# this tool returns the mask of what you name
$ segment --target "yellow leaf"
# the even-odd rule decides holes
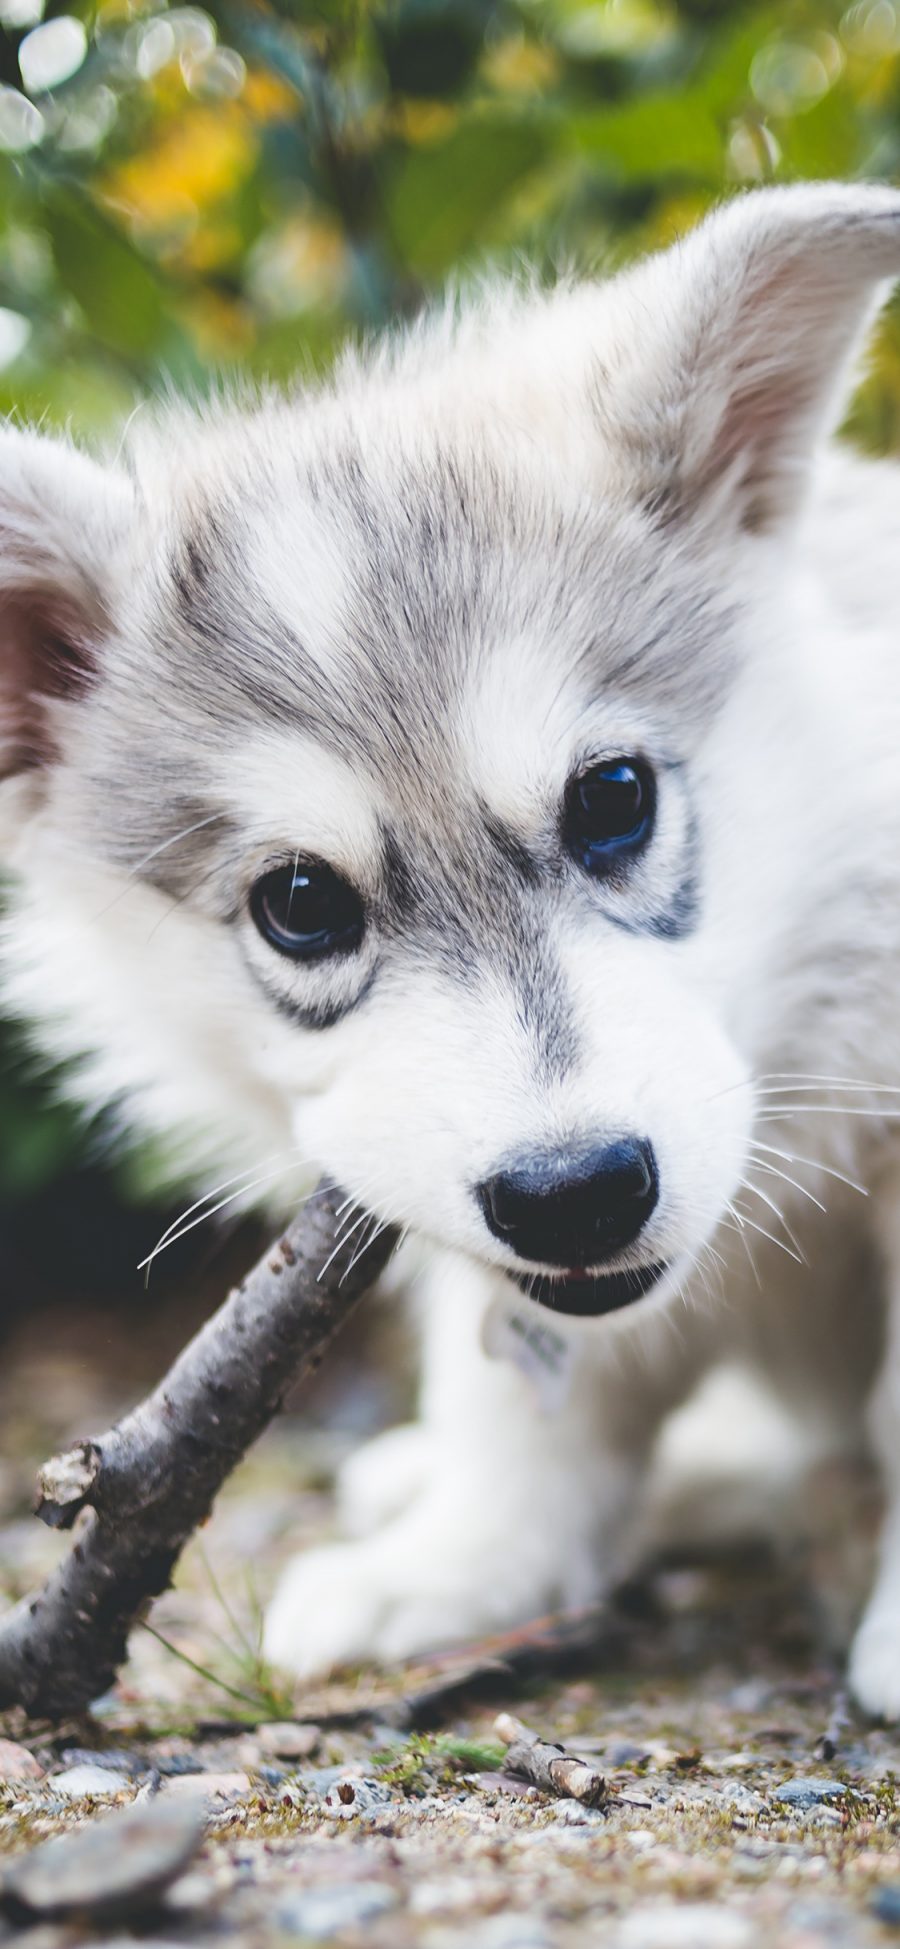
[[[297,117],[298,97],[294,89],[279,77],[265,70],[249,70],[242,91],[242,103],[256,121],[266,123],[275,120]]]
[[[255,164],[258,146],[255,130],[239,103],[217,104],[215,108],[187,103],[177,121],[165,123],[144,150],[123,162],[107,177],[103,187],[107,196],[148,228],[164,229],[184,222],[186,209],[192,208],[202,215],[210,206],[230,196]]]

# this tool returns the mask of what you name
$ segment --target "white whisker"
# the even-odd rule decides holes
[[[791,1151],[787,1151],[764,1143],[756,1139],[750,1139],[750,1148],[778,1157],[789,1163],[802,1165],[819,1171],[853,1189],[866,1198],[869,1194],[867,1188],[854,1179],[834,1167]]]
[[[727,1263],[722,1254],[712,1245],[711,1241],[706,1241],[703,1249],[713,1258],[723,1275],[727,1273]]]
[[[282,1151],[258,1162],[253,1166],[240,1172],[235,1173],[211,1188],[176,1217],[164,1231],[154,1248],[154,1253],[161,1250],[173,1232],[203,1206],[234,1186],[239,1186],[255,1176],[260,1172],[274,1167],[282,1161],[286,1153]]]
[[[773,1085],[754,1085],[754,1095],[759,1098],[775,1098],[781,1095],[801,1095],[826,1088],[833,1094],[858,1094],[862,1092],[871,1095],[888,1095],[895,1098],[900,1097],[900,1085],[877,1083],[855,1083],[818,1079],[813,1082],[794,1081]]]
[[[340,1286],[388,1227],[388,1221],[374,1219],[372,1228],[354,1254],[339,1282]]]
[[[896,1120],[900,1113],[900,1108],[867,1108],[829,1103],[787,1102],[760,1111],[758,1121],[768,1123],[776,1122],[788,1115],[814,1115],[827,1114],[849,1118],[870,1118],[885,1122]]]
[[[144,868],[166,851],[188,837],[214,823],[223,821],[226,815],[222,812],[215,812],[189,826],[183,828],[149,851],[129,869],[125,881],[110,901],[93,917],[97,920],[103,918],[138,879]]]
[[[768,1072],[760,1075],[754,1082],[757,1088],[770,1084],[783,1084],[793,1087],[807,1087],[824,1086],[851,1089],[900,1091],[900,1086],[884,1082],[838,1075],[797,1072]]]
[[[796,1190],[804,1197],[815,1205],[822,1213],[827,1215],[827,1207],[821,1200],[799,1181],[786,1172],[758,1157],[754,1162],[757,1169],[774,1176]]]
[[[207,1220],[249,1193],[276,1182],[290,1171],[300,1168],[298,1160],[294,1158],[250,1181],[240,1185],[226,1197],[221,1199],[173,1232],[169,1228],[169,1234],[155,1246],[149,1255],[138,1265],[138,1270],[146,1270],[145,1285],[149,1283],[149,1275],[154,1261],[164,1251]]]
[[[791,1248],[783,1241],[760,1225],[745,1212],[741,1210],[740,1215],[744,1224],[748,1225],[802,1267],[805,1263],[803,1256]],[[737,1216],[739,1208],[735,1206],[734,1209]]]
[[[353,1210],[357,1206],[354,1198],[353,1207],[349,1213],[345,1225],[339,1230],[335,1243],[331,1252],[317,1275],[317,1283],[320,1283],[343,1247],[357,1229],[371,1217],[371,1213],[366,1209],[361,1210],[356,1218],[353,1217]]]
[[[217,878],[219,871],[218,866],[213,866],[193,881],[190,887],[179,893],[162,893],[161,897],[167,899],[169,903],[155,921],[146,938],[147,947],[152,942],[165,922],[184,907],[192,900],[200,888]]]
[[[726,1201],[726,1208],[731,1216],[732,1222],[728,1229],[734,1230],[740,1240],[748,1260],[758,1290],[762,1291],[762,1284],[757,1266],[750,1247],[749,1242],[746,1238],[743,1219],[733,1202]]]
[[[802,1249],[783,1212],[776,1202],[764,1192],[762,1188],[745,1176],[740,1179],[741,1188],[758,1197],[764,1203],[781,1225],[802,1263],[806,1261]]]

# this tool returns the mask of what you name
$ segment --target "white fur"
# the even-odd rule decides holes
[[[900,274],[900,195],[876,189],[811,186],[739,198],[677,247],[607,285],[493,295],[344,366],[332,387],[303,406],[274,401],[140,438],[120,471],[10,429],[0,438],[0,728],[11,772],[0,794],[4,855],[18,885],[5,935],[6,992],[55,1055],[77,1063],[76,1090],[167,1136],[200,1179],[282,1158],[285,1202],[323,1168],[380,1216],[418,1234],[418,1305],[424,1325],[423,1427],[394,1433],[354,1458],[343,1492],[353,1541],[307,1555],[289,1569],[268,1615],[268,1654],[304,1674],[342,1659],[405,1654],[596,1596],[634,1557],[646,1471],[661,1424],[714,1365],[735,1357],[762,1373],[800,1426],[846,1446],[871,1432],[888,1496],[881,1571],[851,1657],[852,1684],[867,1708],[900,1716],[900,1232],[897,1227],[900,915],[900,674],[897,663],[899,473],[823,449],[884,279]],[[658,829],[640,875],[599,892],[548,874],[545,929],[578,1058],[543,1070],[503,943],[513,907],[468,920],[473,967],[449,972],[435,920],[413,956],[385,923],[339,968],[278,966],[246,910],[252,880],[274,859],[314,854],[345,874],[377,911],[385,825],[405,835],[423,873],[489,871],[472,836],[479,806],[535,850],[552,848],[566,782],[589,762],[641,750],[659,767]],[[671,1271],[640,1304],[595,1322],[553,1321],[572,1348],[573,1382],[563,1410],[542,1416],[526,1374],[483,1351],[485,1313],[513,1298],[514,1255],[489,1234],[471,1188],[512,1155],[567,1142],[573,1131],[638,1132],[653,1140],[662,1190],[642,1251]],[[199,527],[221,650],[172,606],[169,566]],[[179,836],[144,842],[173,794],[217,847],[184,891],[165,890]],[[42,701],[41,661],[59,603],[76,651],[90,650],[84,690]],[[309,729],[322,695],[352,706],[368,758]],[[678,939],[652,930],[676,900],[694,847],[700,906]],[[297,1027],[287,1008],[345,1010],[330,1028]],[[228,645],[234,618],[257,616],[240,650]],[[17,754],[37,737],[43,764],[23,772]],[[791,1094],[767,1095],[787,1071],[803,1078]]]

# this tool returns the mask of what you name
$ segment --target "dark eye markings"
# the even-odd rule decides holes
[[[311,965],[350,958],[358,951],[366,934],[367,916],[363,898],[346,878],[322,861],[299,857],[292,863],[275,866],[260,876],[250,889],[248,908],[258,933],[278,955],[296,964]],[[654,830],[658,789],[654,771],[644,758],[622,755],[591,764],[571,779],[565,793],[561,822],[562,841],[567,854],[590,878],[614,882],[622,869],[647,846]],[[681,938],[696,921],[697,897],[695,874],[689,870],[668,911],[636,921],[609,914],[629,931],[647,931],[669,939]],[[366,996],[375,974],[371,969],[361,992],[344,1002],[304,1001],[297,997],[272,996],[278,1007],[301,1027],[329,1027]],[[504,832],[498,851],[519,882],[538,886],[542,877],[538,863],[516,842],[514,850]],[[406,916],[413,903],[405,868],[402,881],[404,898],[395,902]],[[498,843],[497,828],[490,824],[491,837]]]
[[[562,821],[563,844],[572,859],[594,878],[609,878],[647,845],[653,829],[656,807],[656,780],[652,768],[640,757],[618,756],[591,766],[570,781],[565,796]]]
[[[288,996],[278,993],[267,987],[267,991],[275,1008],[296,1027],[311,1031],[325,1030],[334,1026],[355,1009],[367,998],[374,984],[375,974],[374,968],[369,973],[359,991],[354,993],[352,1000],[306,1005]]]
[[[360,945],[365,931],[365,910],[361,897],[346,879],[322,862],[298,859],[293,864],[277,867],[262,875],[252,886],[249,900],[250,914],[260,935],[278,953],[294,962],[308,964],[354,953]]]

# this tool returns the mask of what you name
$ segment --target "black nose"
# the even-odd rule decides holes
[[[529,1157],[479,1185],[476,1190],[490,1231],[522,1258],[542,1264],[577,1269],[600,1266],[635,1240],[657,1204],[659,1185],[653,1149],[648,1142],[626,1137],[602,1147],[575,1154],[566,1151]]]

